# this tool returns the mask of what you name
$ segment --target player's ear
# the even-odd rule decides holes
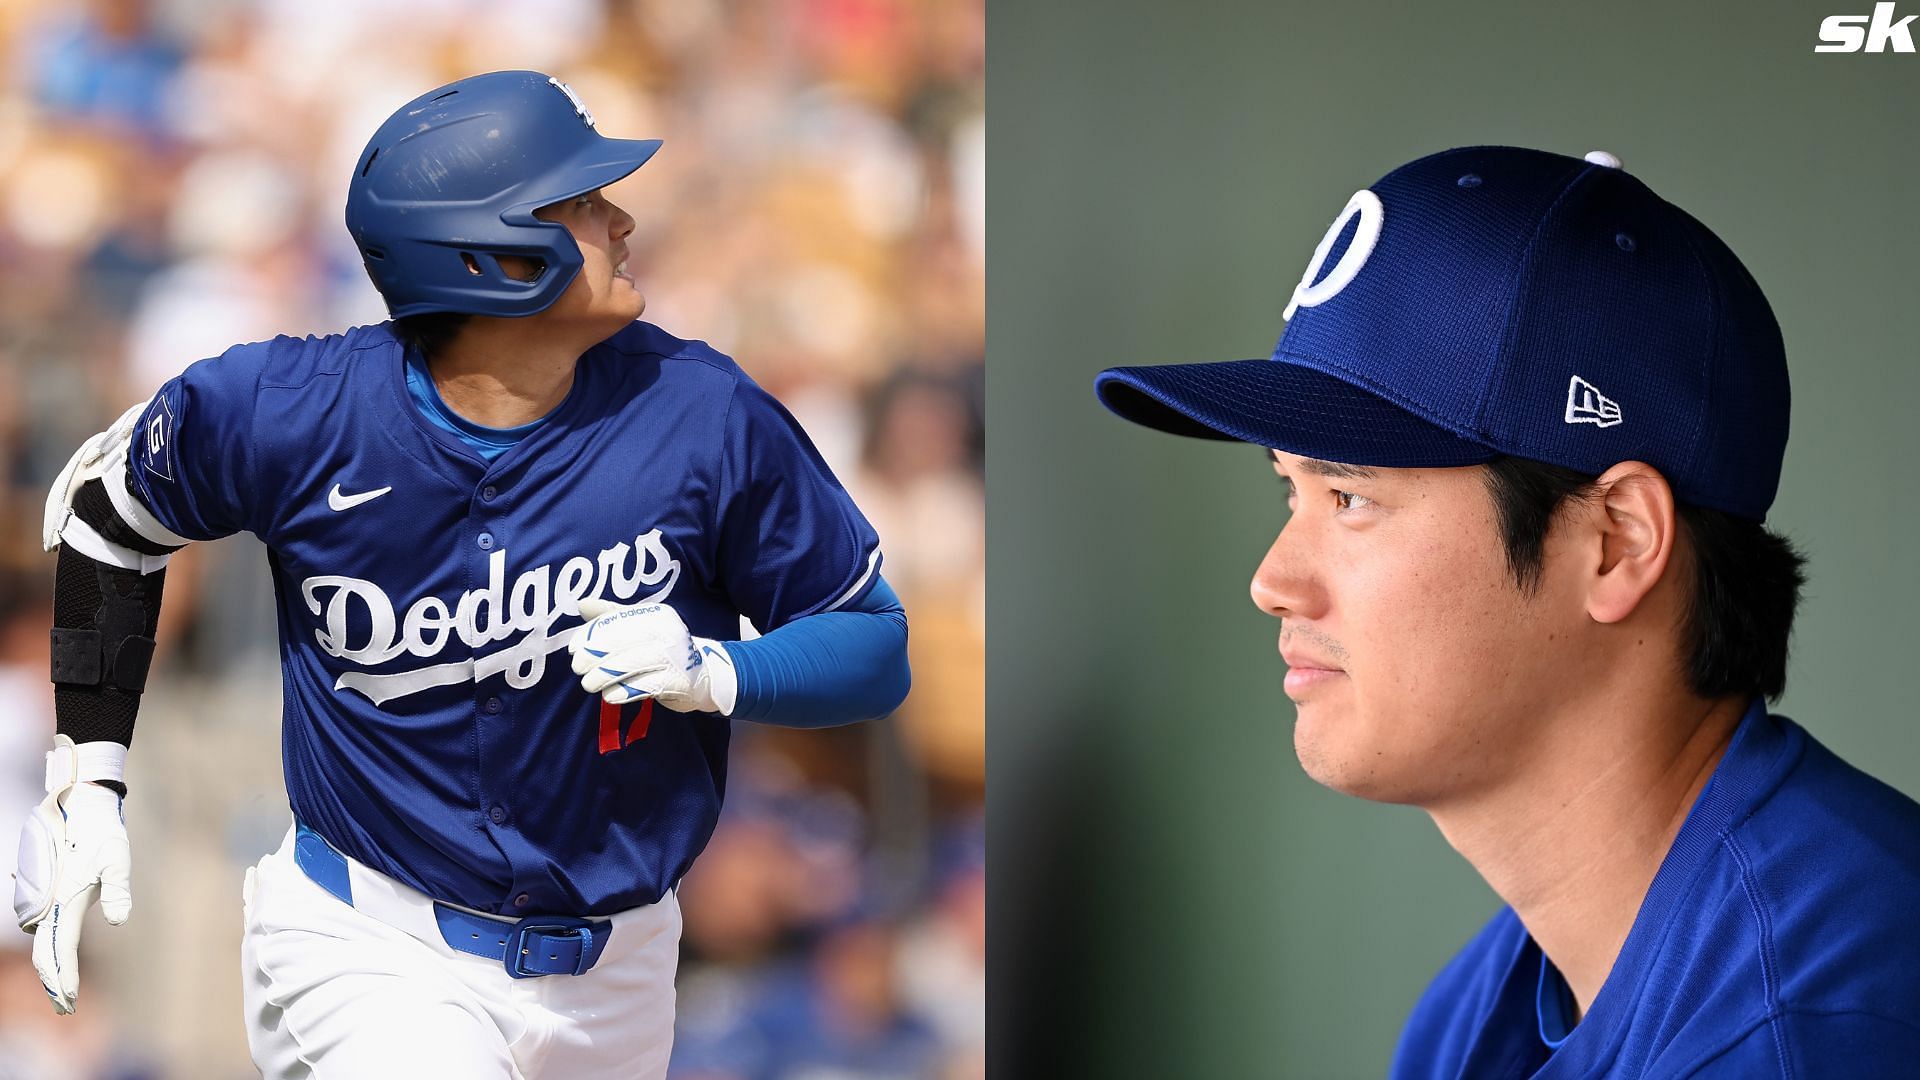
[[[1595,482],[1598,493],[1591,502],[1590,526],[1598,531],[1600,560],[1589,588],[1587,607],[1590,616],[1601,623],[1617,623],[1631,614],[1660,581],[1671,561],[1677,539],[1678,517],[1672,490],[1660,472],[1642,462],[1623,462],[1604,472]]]

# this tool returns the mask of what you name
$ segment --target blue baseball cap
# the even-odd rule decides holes
[[[1579,158],[1514,147],[1470,147],[1436,153],[1402,166],[1352,197],[1318,245],[1284,312],[1286,327],[1269,359],[1111,368],[1096,377],[1096,392],[1105,406],[1126,419],[1175,434],[1247,442],[1348,465],[1404,468],[1468,466],[1511,455],[1597,474],[1624,460],[1645,461],[1666,476],[1679,501],[1763,521],[1777,490],[1789,425],[1789,384],[1780,330],[1762,290],[1729,248],[1702,223],[1661,198],[1602,150]]]

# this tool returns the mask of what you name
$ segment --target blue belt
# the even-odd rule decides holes
[[[591,920],[565,916],[536,915],[514,920],[472,912],[436,900],[431,903],[441,935],[451,949],[502,963],[509,975],[515,978],[581,974],[595,966],[612,933],[610,919]],[[347,857],[305,824],[296,824],[294,861],[313,882],[346,904],[353,904]]]

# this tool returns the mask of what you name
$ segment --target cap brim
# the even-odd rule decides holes
[[[1169,433],[1204,438],[1242,441],[1330,462],[1377,467],[1454,467],[1485,463],[1500,454],[1484,444],[1459,435],[1350,382],[1293,362],[1256,360],[1111,368],[1096,377],[1096,393],[1109,409],[1125,419]]]
[[[632,140],[601,137],[593,140],[561,166],[550,171],[551,182],[525,190],[506,214],[528,214],[534,209],[610,185],[626,177],[644,165],[662,146],[661,140]]]
[[[645,164],[661,148],[662,142],[656,139],[642,140],[617,139],[602,137],[574,158],[573,167],[579,171],[582,177],[596,180],[595,187],[605,186],[622,179]]]

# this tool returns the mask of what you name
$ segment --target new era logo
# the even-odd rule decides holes
[[[1618,403],[1606,397],[1594,386],[1578,376],[1573,376],[1570,383],[1564,421],[1569,424],[1590,423],[1603,428],[1621,423],[1623,418]]]

